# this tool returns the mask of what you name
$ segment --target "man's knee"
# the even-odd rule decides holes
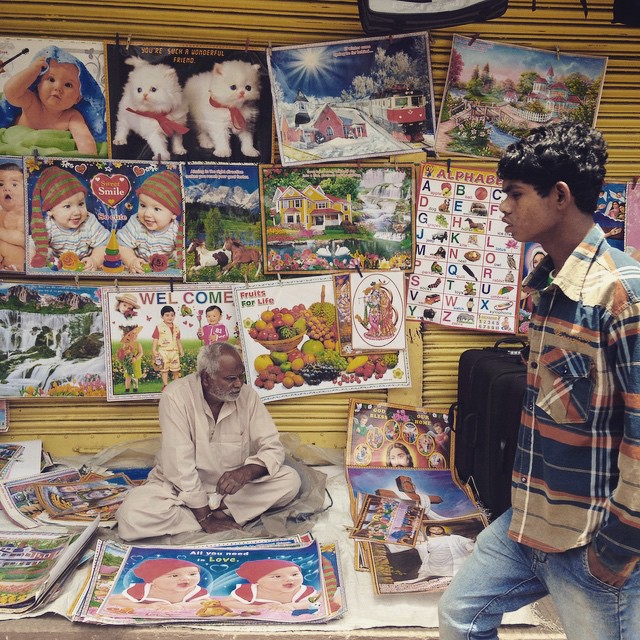
[[[300,476],[296,470],[286,465],[283,465],[278,474],[282,482],[283,492],[282,496],[278,502],[283,505],[286,504],[295,498],[298,494],[301,487],[301,480]]]

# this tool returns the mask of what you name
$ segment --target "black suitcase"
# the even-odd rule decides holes
[[[460,356],[458,371],[458,391],[454,432],[454,465],[459,478],[464,482],[472,481],[479,499],[494,519],[510,507],[511,478],[526,380],[526,367],[520,351],[527,345],[521,340],[516,338],[502,338],[492,347],[465,350]]]

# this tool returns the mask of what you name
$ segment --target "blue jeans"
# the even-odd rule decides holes
[[[478,536],[473,554],[464,563],[443,595],[439,607],[440,640],[494,640],[498,638],[497,629],[501,623],[503,613],[516,610],[550,594],[569,640],[637,640],[640,636],[640,565],[620,589],[605,584],[590,574],[587,563],[587,547],[576,548],[562,553],[545,553],[515,542],[506,535],[512,515],[510,510],[503,514]]]

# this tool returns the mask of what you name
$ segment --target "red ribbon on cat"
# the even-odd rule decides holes
[[[210,96],[209,101],[211,105],[216,108],[226,108],[230,111],[231,122],[234,128],[238,130],[243,130],[246,126],[246,120],[240,111],[237,107],[229,107],[218,102],[211,97]]]
[[[178,123],[172,120],[168,117],[167,113],[163,113],[137,110],[127,107],[126,110],[139,116],[152,118],[157,120],[163,132],[167,135],[171,135],[175,133],[182,134],[186,134],[189,130],[189,128]]]

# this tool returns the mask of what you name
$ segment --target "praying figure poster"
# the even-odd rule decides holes
[[[272,101],[264,49],[249,47],[234,49],[212,44],[196,45],[135,44],[128,43],[107,44],[107,56],[112,157],[143,159],[267,163],[272,161]]]
[[[274,98],[274,110],[282,164],[287,166],[402,154],[434,148],[435,117],[428,34],[422,33],[283,47],[270,49],[267,59]]]
[[[183,278],[183,199],[180,166],[176,163],[80,160],[53,158],[28,157],[25,161],[29,215],[29,238],[27,254],[27,272],[34,275],[74,276],[80,273],[108,277],[146,277]]]
[[[40,155],[72,157],[108,157],[105,87],[104,46],[102,41],[53,40],[30,38],[11,38],[0,35],[0,60],[2,64],[0,76],[0,154],[20,156],[31,155],[36,148]]]
[[[593,126],[597,116],[607,62],[607,57],[570,54],[559,50],[549,51],[454,35],[448,72],[437,131],[435,147],[438,153],[498,158],[506,147],[528,133],[533,128],[567,119]]]

